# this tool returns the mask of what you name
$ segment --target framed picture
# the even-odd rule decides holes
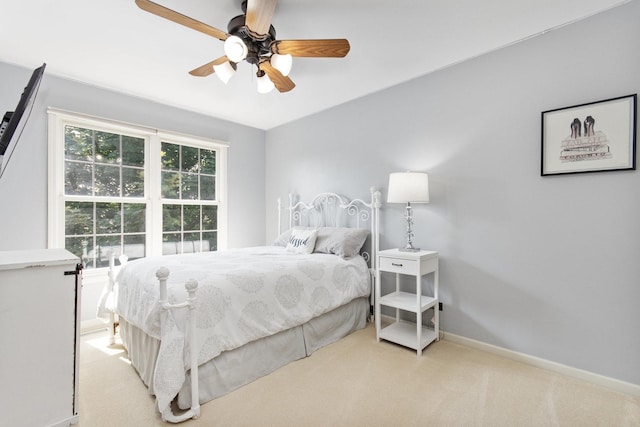
[[[636,108],[637,94],[621,97],[542,112],[542,137],[541,176],[592,172],[628,170],[636,170],[635,154],[636,138]]]

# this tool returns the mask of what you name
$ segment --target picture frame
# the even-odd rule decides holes
[[[637,94],[625,96],[545,111],[541,113],[541,176],[610,171],[636,170],[636,114]]]

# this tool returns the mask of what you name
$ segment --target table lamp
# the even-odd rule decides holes
[[[428,174],[419,172],[399,172],[389,174],[388,196],[387,203],[406,203],[406,211],[405,218],[407,222],[407,242],[405,247],[400,249],[400,251],[411,252],[416,252],[420,250],[419,248],[414,248],[412,243],[413,233],[413,223],[411,203],[429,203]]]

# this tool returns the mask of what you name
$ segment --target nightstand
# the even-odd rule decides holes
[[[377,341],[384,339],[416,350],[419,357],[423,350],[430,343],[439,339],[438,271],[438,252],[432,251],[405,252],[397,249],[379,251],[377,277],[375,289],[375,316]],[[381,277],[383,272],[396,273],[396,287],[395,291],[381,296]],[[395,322],[382,329],[380,316],[381,306],[392,307],[396,311]],[[400,291],[400,275],[416,276],[416,293]],[[433,296],[422,295],[422,276],[433,273]],[[427,328],[422,325],[423,312],[430,308],[434,308],[434,330]],[[399,319],[401,310],[416,314],[416,323]]]

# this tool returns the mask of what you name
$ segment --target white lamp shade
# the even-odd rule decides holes
[[[225,61],[224,63],[213,66],[214,71],[221,81],[226,84],[235,73],[235,71],[229,61]]]
[[[429,197],[428,174],[419,172],[402,172],[398,173],[391,173],[389,176],[389,181],[387,203],[429,203]]]
[[[262,94],[265,94],[270,92],[274,89],[275,85],[274,84],[269,78],[266,74],[263,75],[257,78],[257,91]]]
[[[272,54],[270,61],[271,65],[275,68],[280,71],[283,76],[288,76],[291,70],[292,66],[292,55],[288,54],[280,55],[282,54]]]
[[[232,61],[236,63],[240,62],[246,58],[248,53],[248,49],[246,45],[240,37],[231,35],[227,38],[224,43],[224,47],[225,55]]]

